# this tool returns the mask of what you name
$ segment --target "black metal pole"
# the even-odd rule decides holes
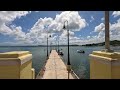
[[[68,68],[70,64],[70,63],[69,50],[69,33],[68,24],[68,20],[67,22],[67,26],[68,38],[68,64],[67,62]],[[69,76],[70,70],[68,70],[68,78],[69,80]],[[70,69],[71,68],[69,68],[69,69]]]
[[[69,74],[71,70],[70,58],[69,49],[69,30],[68,26],[68,22],[67,19],[64,23],[64,25],[63,29],[65,29],[66,27],[65,26],[65,22],[67,22],[67,32],[68,42],[68,57],[67,65],[68,77],[69,80]]]
[[[59,53],[59,38],[58,40],[58,55]]]
[[[48,36],[47,38],[47,59],[48,57]]]
[[[69,75],[70,71],[68,69],[68,78],[69,80]]]
[[[50,50],[50,54],[52,50],[51,47],[52,41],[49,46]],[[51,35],[48,36],[51,37]]]
[[[68,24],[68,20],[67,23],[67,27],[68,39],[68,60],[67,65],[70,65],[70,57],[69,54],[70,56],[69,51],[69,33]]]
[[[50,46],[50,54],[51,52],[51,42],[49,48]]]

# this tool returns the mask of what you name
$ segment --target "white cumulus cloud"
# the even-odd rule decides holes
[[[22,18],[20,17],[25,16],[29,13],[31,12],[25,11],[0,11],[0,33],[4,35],[16,35],[16,34],[19,35],[19,36],[23,34],[17,34],[17,32],[15,32],[15,30],[17,30],[21,32],[22,33],[21,28],[20,26],[16,27],[15,26],[12,28],[9,27],[9,24],[17,18]],[[14,34],[13,34],[14,32],[16,33]],[[12,26],[11,25],[11,27],[12,27]]]
[[[46,41],[46,36],[48,31],[48,34],[50,34],[54,35],[56,33],[61,33],[60,38],[61,41],[62,39],[64,43],[64,40],[66,43],[67,29],[65,30],[63,30],[63,26],[65,21],[67,20],[68,21],[68,25],[69,33],[70,37],[74,36],[74,32],[76,31],[80,31],[81,29],[86,27],[87,23],[85,20],[86,19],[81,18],[81,17],[77,11],[65,11],[61,13],[56,15],[56,17],[54,19],[50,17],[46,18],[48,17],[38,19],[38,21],[34,24],[32,28],[31,28],[29,33],[27,33],[27,37],[28,35],[31,39],[32,40],[36,41],[37,42]],[[51,40],[55,40],[55,37],[51,37]],[[67,28],[67,23],[65,23],[65,24]],[[35,38],[39,38],[39,40],[37,39]]]
[[[97,27],[96,25],[94,32],[98,32],[103,31],[105,30],[105,26],[104,23],[100,23]]]
[[[115,17],[120,16],[120,11],[115,11],[111,14]]]

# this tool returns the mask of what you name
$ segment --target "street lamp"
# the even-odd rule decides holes
[[[57,52],[57,39],[56,41],[55,49]]]
[[[58,36],[58,55],[60,50],[59,49],[59,33]]]
[[[50,44],[50,54],[52,50],[52,41]]]
[[[59,37],[58,39],[58,55],[59,53]]]
[[[48,32],[47,34],[47,58],[48,60]],[[50,38],[52,36],[50,35],[49,35]]]
[[[68,22],[67,19],[64,23],[63,29],[67,29],[68,42],[68,59],[67,66],[68,76],[68,80],[69,78],[69,74],[71,70],[70,58],[69,49],[69,31],[68,26]],[[67,27],[66,28],[65,23],[67,23]]]

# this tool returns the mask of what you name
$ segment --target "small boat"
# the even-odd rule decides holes
[[[59,51],[59,55],[63,56],[64,55],[62,51]]]
[[[78,53],[85,53],[85,51],[83,50],[77,50]]]

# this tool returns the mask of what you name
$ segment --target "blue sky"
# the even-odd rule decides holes
[[[28,31],[31,27],[32,29],[32,26],[36,23],[39,18],[49,17],[54,18],[55,18],[56,14],[62,12],[60,11],[41,11],[37,12],[33,11],[33,12],[27,15],[25,16],[27,17],[21,17],[21,19],[16,19],[11,23],[14,24],[17,26],[19,26],[23,27],[23,31],[27,32],[27,29]]]
[[[73,44],[81,44],[94,43],[103,42],[104,40],[104,11],[70,11],[72,12],[66,11],[0,11],[0,45],[31,45],[46,44],[45,37],[46,39],[47,32],[45,32],[45,26],[48,25],[48,26],[47,30],[51,32],[50,33],[52,36],[50,40],[52,42],[56,42],[59,33],[59,40],[63,41],[60,43],[63,44],[67,44],[66,41],[66,31],[61,29],[65,19],[68,20],[69,26],[72,28],[69,28],[70,32],[70,39],[71,39],[70,43]],[[120,40],[120,12],[118,11],[110,11],[110,30],[111,40]]]

